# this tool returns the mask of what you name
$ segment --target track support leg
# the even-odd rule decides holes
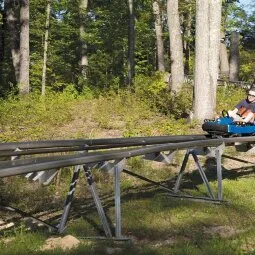
[[[62,234],[65,228],[69,213],[71,208],[71,204],[73,199],[74,194],[76,185],[78,180],[81,167],[80,165],[76,166],[75,167],[75,168],[72,179],[67,197],[65,202],[64,211],[61,218],[60,222],[58,226],[58,232]]]
[[[111,230],[106,216],[104,211],[98,194],[93,177],[91,171],[90,167],[84,165],[83,168],[84,169],[88,184],[89,185],[89,189],[91,193],[99,215],[106,237],[111,238],[112,236]]]
[[[174,188],[174,192],[177,193],[179,192],[180,183],[186,167],[190,153],[190,152],[189,148],[186,152],[181,168],[176,181]]]

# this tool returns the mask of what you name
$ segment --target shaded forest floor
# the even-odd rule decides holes
[[[82,237],[103,235],[102,227],[100,223],[83,175],[79,179],[72,210],[65,234],[74,236],[80,241],[77,247],[64,251],[60,248],[53,248],[49,250],[41,250],[48,238],[53,237],[45,228],[29,224],[19,216],[11,213],[2,212],[0,227],[12,223],[8,229],[1,228],[0,249],[2,254],[136,254],[146,255],[193,254],[255,254],[255,195],[254,190],[255,178],[255,167],[251,164],[246,165],[238,162],[224,159],[223,164],[223,176],[224,198],[231,203],[218,205],[175,199],[168,196],[167,192],[155,186],[122,173],[121,180],[122,222],[122,234],[130,239],[124,242],[82,239]],[[190,124],[184,119],[175,120],[172,116],[167,117],[152,109],[145,103],[131,97],[114,97],[108,96],[96,99],[74,98],[55,98],[53,103],[36,101],[12,102],[8,105],[1,105],[1,140],[6,141],[20,141],[50,139],[64,139],[159,135],[192,134],[202,133],[200,127],[197,123]],[[1,201],[7,202],[52,223],[57,223],[61,214],[71,178],[72,168],[62,169],[58,182],[55,180],[50,186],[43,187],[33,182],[27,182],[24,177],[20,176],[1,179]],[[129,159],[128,164],[132,172],[145,176],[172,188],[183,157],[183,152],[178,152],[171,164],[165,165],[136,158]],[[113,176],[96,170],[94,175],[98,191],[110,222],[114,225]],[[197,173],[194,163],[190,161],[181,186],[184,191],[196,195],[205,195],[206,191],[200,177]],[[216,190],[216,174],[214,161],[206,162],[201,158],[203,166],[208,176],[211,185]],[[243,153],[238,153],[232,148],[227,148],[226,154],[254,162],[254,156]]]

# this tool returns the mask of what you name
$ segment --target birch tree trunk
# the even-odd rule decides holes
[[[20,64],[20,51],[19,38],[18,23],[15,11],[15,1],[13,0],[6,0],[5,3],[6,15],[7,23],[8,31],[9,29],[10,41],[11,53],[13,68],[14,68],[15,78],[17,83],[19,82]]]
[[[232,32],[231,34],[230,51],[230,62],[229,79],[231,81],[238,81],[239,77],[239,33],[237,32]]]
[[[220,49],[220,74],[225,77],[228,77],[229,75],[229,63],[227,50],[225,40],[225,33],[223,32],[221,32],[221,36]]]
[[[41,92],[43,96],[45,95],[46,85],[46,75],[47,59],[48,41],[49,29],[50,15],[51,5],[50,1],[47,2],[46,15],[46,23],[45,32],[44,49],[44,57],[43,62],[42,79],[42,92]]]
[[[191,18],[192,20],[191,13],[191,6],[189,9],[189,12],[186,17],[187,21],[186,23],[187,23],[186,27],[184,29],[184,37],[186,40],[184,39],[184,54],[185,58],[184,67],[184,73],[187,75],[191,74],[190,73],[190,69],[189,65],[190,59],[190,44],[189,40],[191,36]]]
[[[183,53],[183,47],[181,35],[181,31],[180,24],[178,8],[178,0],[167,0],[167,16],[168,20],[169,36],[170,41],[171,73],[171,82],[170,87],[172,92],[173,91],[178,92],[181,88],[184,82],[184,74]]]
[[[83,80],[87,80],[88,64],[87,45],[85,38],[85,27],[84,25],[86,21],[87,11],[88,4],[88,0],[80,0],[79,8],[80,28],[80,42],[81,52],[80,50],[81,56],[80,63],[82,78],[83,76]]]
[[[162,33],[162,24],[160,12],[160,7],[158,1],[159,0],[157,0],[153,2],[153,10],[155,17],[155,29],[156,35],[157,53],[157,67],[158,71],[163,72],[165,72],[164,57],[164,47]]]
[[[128,85],[131,86],[132,84],[135,73],[135,63],[134,59],[135,43],[135,24],[134,5],[134,1],[132,0],[128,0],[129,14],[129,27],[128,46]]]
[[[194,89],[194,119],[202,120],[206,117],[211,117],[213,111],[212,106],[210,103],[212,90],[211,92],[209,73],[209,17],[209,1],[197,0],[196,5],[196,33],[195,56],[195,66]]]
[[[207,1],[201,0],[197,0],[196,7],[196,37],[195,60],[195,74],[194,97],[194,118],[202,121],[205,119],[214,117],[216,104],[216,95],[218,71],[219,59],[220,35],[221,14],[222,0],[211,0]]]
[[[212,115],[215,115],[216,111],[216,99],[217,85],[217,81],[219,74],[219,64],[220,42],[220,36],[221,20],[222,0],[210,0],[209,3],[210,3],[209,10],[209,15],[210,19],[209,20],[210,24],[209,29],[209,45],[210,49],[209,54],[209,68],[210,86],[212,91],[211,98],[211,102],[213,110]]]
[[[19,88],[19,93],[21,94],[25,94],[29,93],[29,41],[29,0],[21,0],[20,3],[21,3],[20,10],[20,67]]]

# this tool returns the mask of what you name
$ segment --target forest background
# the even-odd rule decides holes
[[[159,105],[169,112],[169,100],[174,100],[171,92],[178,92],[184,86],[185,82],[194,80],[194,99],[191,104],[194,109],[196,118],[201,119],[215,113],[215,102],[207,98],[205,94],[215,95],[213,85],[207,80],[203,79],[201,73],[208,72],[209,67],[203,51],[211,47],[212,56],[216,55],[219,68],[212,70],[213,76],[217,79],[236,82],[240,80],[252,83],[254,70],[254,24],[255,16],[252,3],[248,12],[234,0],[228,1],[209,1],[204,7],[201,1],[128,1],[58,1],[42,1],[38,0],[26,1],[6,0],[1,3],[0,84],[1,97],[6,98],[11,95],[34,93],[45,95],[45,91],[60,93],[67,90],[74,94],[96,96],[106,92],[124,89],[135,92],[142,91],[143,96],[149,95],[160,101]],[[206,28],[205,20],[200,20],[199,13],[205,13],[209,10],[208,26],[218,19],[214,32],[218,46],[208,46],[207,32],[199,34],[199,24]],[[215,18],[209,11],[216,6],[220,12],[220,16]],[[205,101],[204,106],[197,110],[196,101]],[[212,108],[201,113],[201,108],[205,108],[206,104],[212,104]],[[159,84],[152,84],[156,74]],[[205,67],[204,71],[199,68],[199,62]],[[151,82],[141,82],[151,77]]]

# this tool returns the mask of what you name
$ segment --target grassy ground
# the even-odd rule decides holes
[[[65,233],[78,237],[81,241],[78,247],[65,252],[60,249],[45,251],[40,250],[45,241],[52,235],[44,228],[37,228],[28,231],[27,225],[19,219],[17,215],[3,213],[1,218],[12,220],[16,224],[10,229],[1,231],[0,246],[0,254],[118,254],[165,255],[176,254],[255,254],[255,206],[254,179],[255,167],[223,159],[223,174],[224,198],[232,203],[218,205],[207,203],[202,203],[171,198],[165,191],[145,182],[123,173],[121,177],[122,223],[122,235],[131,238],[125,242],[81,239],[80,237],[102,235],[102,228],[87,188],[84,176],[80,178],[70,219]],[[196,123],[188,124],[186,120],[177,120],[161,115],[156,111],[151,110],[148,105],[131,96],[107,97],[95,99],[76,98],[56,95],[42,101],[39,97],[29,98],[22,102],[18,100],[0,103],[1,139],[5,141],[53,139],[113,137],[144,135],[189,134],[202,132]],[[44,214],[45,219],[51,222],[57,222],[62,209],[72,171],[71,169],[63,169],[60,178],[63,183],[54,183],[47,187],[41,187],[36,183],[27,183],[23,177],[14,177],[1,179],[1,200],[36,214]],[[172,188],[184,153],[179,152],[171,165],[157,164],[137,158],[130,159],[128,163],[133,172],[138,173],[166,185]],[[110,222],[114,224],[113,180],[111,175],[95,171],[94,175],[100,196]],[[181,188],[187,192],[199,195],[205,195],[206,191],[191,159],[188,165],[188,170],[184,177]],[[209,177],[210,184],[216,189],[216,181],[215,162],[205,162],[201,159]],[[232,149],[228,149],[227,153],[253,162],[253,156],[242,153],[238,154]],[[225,91],[219,98],[229,97]],[[228,106],[221,104],[222,109]]]

